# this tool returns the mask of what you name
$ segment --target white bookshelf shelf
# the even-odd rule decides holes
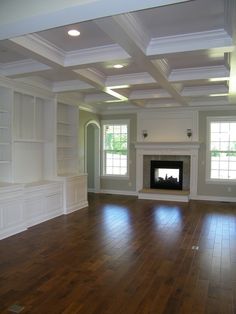
[[[59,121],[57,122],[58,124],[71,125],[71,123],[67,121]]]
[[[47,142],[45,140],[33,139],[25,139],[21,138],[23,139],[14,139],[14,142],[18,142],[33,143],[42,143]]]
[[[60,137],[77,137],[75,135],[67,134],[62,134],[58,133],[57,136]]]
[[[78,173],[78,152],[77,154],[78,148],[77,144],[78,130],[78,107],[73,105],[58,102],[57,107],[57,146],[58,150],[57,163],[57,174],[60,175],[66,173],[74,173],[74,174]]]

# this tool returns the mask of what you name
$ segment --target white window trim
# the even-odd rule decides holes
[[[236,180],[234,179],[211,179],[210,176],[211,163],[210,152],[210,123],[213,122],[229,122],[236,121],[236,116],[211,116],[207,117],[207,138],[206,145],[207,143],[206,150],[206,181],[207,183],[216,184],[232,185],[236,185]]]
[[[101,123],[102,134],[101,139],[101,155],[102,153],[101,160],[101,178],[104,179],[112,179],[129,180],[130,176],[129,166],[130,162],[129,158],[130,154],[129,149],[130,151],[130,120],[128,119],[118,119],[116,120],[102,120]],[[116,175],[104,174],[104,152],[103,137],[103,133],[104,125],[109,125],[107,124],[120,125],[127,124],[127,169],[127,174],[125,175]]]

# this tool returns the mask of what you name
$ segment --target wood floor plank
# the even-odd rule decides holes
[[[80,314],[182,314],[235,313],[236,309],[236,204],[193,201],[186,203],[176,203],[146,200],[139,200],[134,197],[89,194],[89,207],[66,216],[62,216],[33,227],[22,233],[0,241],[0,314],[7,314],[10,306],[16,303],[25,308],[21,313]]]

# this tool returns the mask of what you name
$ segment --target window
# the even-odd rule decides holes
[[[116,121],[113,123],[104,123],[103,126],[103,175],[120,176],[128,176],[128,122],[120,121]]]
[[[208,153],[208,174],[210,180],[215,180],[224,182],[225,180],[230,181],[228,180],[236,181],[236,117],[217,117],[213,118],[208,118],[208,132],[209,136]]]

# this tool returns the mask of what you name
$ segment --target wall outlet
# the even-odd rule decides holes
[[[132,185],[132,183],[130,182],[128,182],[128,186],[131,187]]]

